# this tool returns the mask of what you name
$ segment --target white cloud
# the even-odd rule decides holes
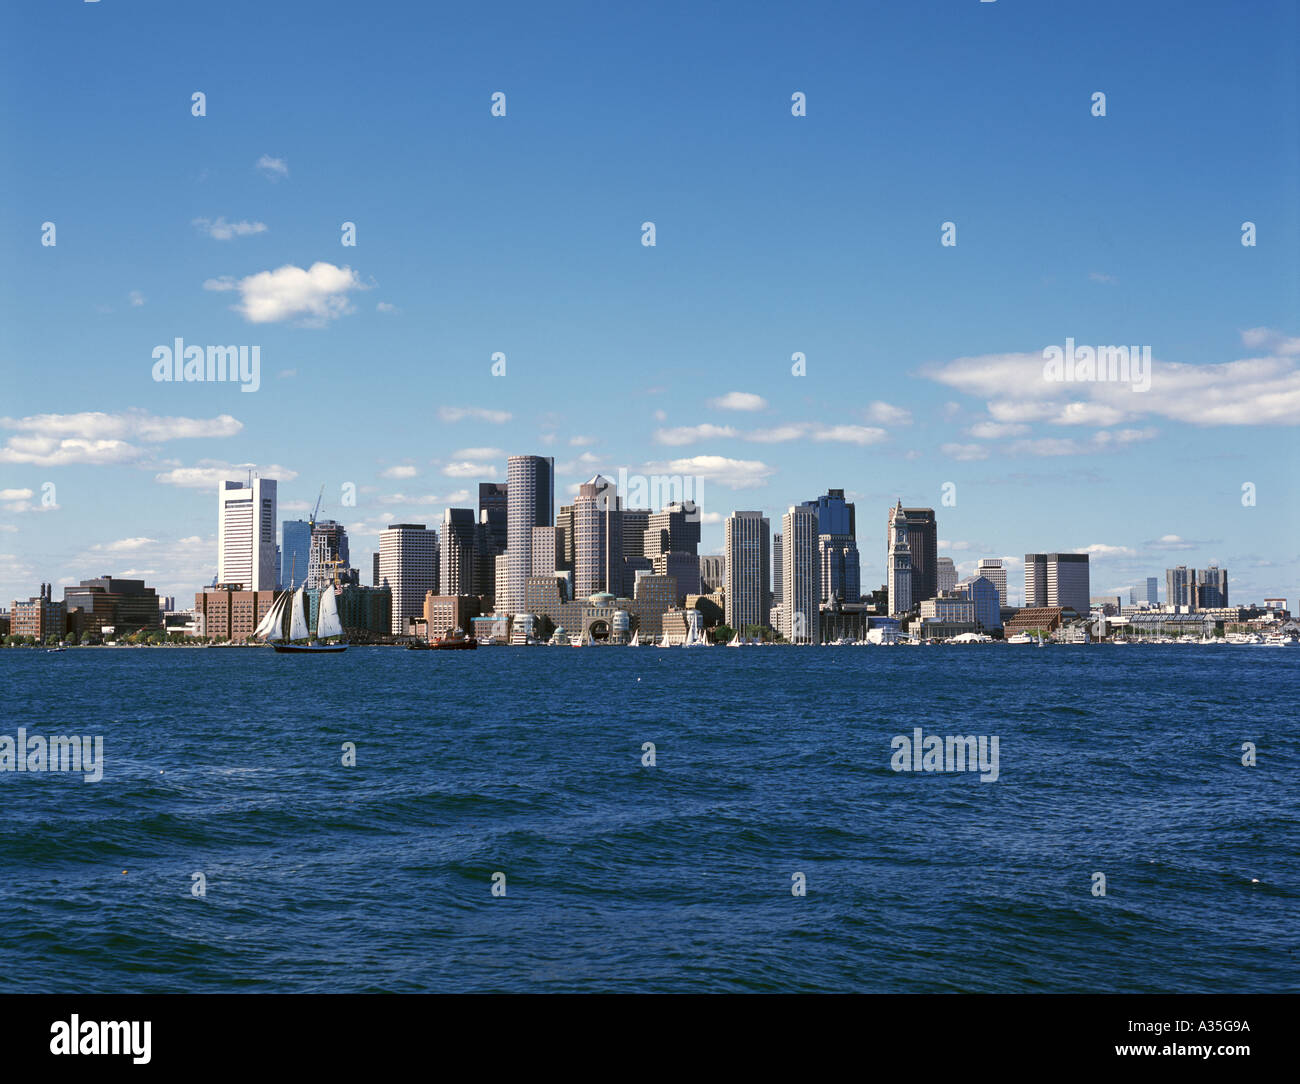
[[[764,484],[775,469],[759,461],[734,459],[715,455],[701,455],[676,459],[661,464],[647,464],[645,473],[660,474],[676,474],[704,479],[732,489],[753,488]]]
[[[208,488],[215,489],[219,482],[226,480],[246,480],[249,470],[262,477],[273,478],[283,482],[290,482],[298,477],[298,472],[275,464],[264,466],[250,463],[232,464],[216,460],[200,460],[196,466],[188,468],[175,468],[155,475],[155,481],[162,484],[188,488]]]
[[[493,465],[468,461],[450,462],[443,468],[442,473],[448,477],[459,478],[478,478],[496,475],[497,471]]]
[[[472,407],[440,407],[438,411],[439,419],[445,422],[452,423],[468,418],[475,420],[485,421],[494,424],[503,424],[512,420],[511,412]]]
[[[200,217],[192,220],[192,225],[213,239],[225,240],[258,234],[266,231],[267,227],[263,222],[242,220],[237,222],[229,222],[221,216],[214,220]]]
[[[0,450],[0,463],[21,463],[42,466],[63,466],[76,464],[105,465],[130,463],[138,459],[141,451],[128,443],[118,440],[87,440],[75,438],[65,438],[16,436],[10,438]]]
[[[452,453],[450,458],[457,460],[492,460],[505,458],[506,454],[502,449],[490,447],[474,447],[460,449]]]
[[[416,467],[408,465],[397,465],[385,469],[381,473],[380,477],[395,479],[402,479],[415,477],[418,472]]]
[[[736,430],[728,426],[721,426],[706,423],[698,425],[656,430],[655,439],[657,443],[675,446],[683,445],[706,439],[733,438],[737,435]]]
[[[874,401],[865,409],[864,414],[867,420],[884,425],[904,425],[911,424],[913,419],[910,411],[883,401]]]
[[[138,307],[145,305],[146,299],[144,295],[138,290],[131,290],[128,295],[131,306]]]
[[[584,436],[579,435],[570,438],[569,442],[570,446],[577,447],[585,447],[596,443],[596,437]]]
[[[237,290],[241,297],[240,304],[231,307],[251,323],[260,324],[296,319],[308,326],[320,326],[350,311],[349,291],[366,289],[353,269],[319,261],[306,269],[287,264],[275,270],[259,272],[236,281],[228,276],[205,281],[204,289],[221,292]]]
[[[720,397],[709,399],[708,405],[717,409],[740,411],[757,411],[765,409],[768,405],[766,400],[757,394],[738,391],[732,391]]]
[[[865,446],[879,443],[887,438],[886,431],[879,428],[844,424],[822,427],[812,427],[810,435],[814,442],[841,442]]]
[[[980,422],[970,427],[967,431],[970,436],[983,440],[998,439],[1014,436],[1020,436],[1030,431],[1030,426],[1022,424],[994,422]]]
[[[153,415],[143,410],[133,408],[120,413],[88,412],[69,414],[49,414],[31,415],[20,418],[0,417],[0,427],[47,437],[73,436],[86,439],[132,438],[146,442],[160,442],[178,439],[219,438],[237,435],[244,425],[228,413],[205,419]]]
[[[377,303],[376,308],[378,312],[388,314],[394,314],[400,311],[396,306],[390,303],[381,301]]]
[[[941,454],[958,461],[976,461],[988,458],[989,452],[983,445],[967,443],[945,443],[940,446]]]
[[[1128,547],[1096,543],[1075,552],[1084,552],[1098,557],[1135,556],[1135,551]]]
[[[286,160],[263,154],[256,163],[256,168],[264,174],[270,180],[275,181],[288,176],[289,172]]]
[[[0,489],[0,501],[16,501],[29,499],[34,495],[34,491],[29,488],[15,489],[17,488],[10,488],[6,489]]]

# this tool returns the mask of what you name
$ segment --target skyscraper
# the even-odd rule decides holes
[[[1005,608],[1008,604],[1007,599],[1007,571],[1001,558],[984,558],[979,562],[974,577],[984,576],[997,588],[1000,606]]]
[[[307,571],[305,586],[310,589],[316,589],[333,582],[336,568],[340,577],[346,582],[348,578],[347,571],[351,567],[346,529],[334,520],[317,521],[311,532]]]
[[[908,543],[912,573],[912,605],[933,597],[937,594],[937,525],[934,510],[930,508],[904,508],[903,512],[907,523]]]
[[[308,573],[311,541],[311,524],[306,520],[283,521],[281,531],[282,536],[280,585],[286,588],[295,588],[304,584]]]
[[[275,561],[277,489],[277,480],[253,477],[250,484],[236,481],[222,481],[219,486],[218,561],[217,579],[222,584],[241,583],[246,591],[274,590],[280,575]]]
[[[854,503],[844,501],[844,489],[828,489],[826,494],[801,506],[813,510],[818,517],[819,527],[819,558],[821,566],[822,603],[829,602],[833,595],[843,602],[857,603],[861,596],[860,573],[860,557],[856,544],[856,520]]]
[[[439,573],[438,532],[421,524],[392,524],[385,530],[380,532],[379,541],[381,586],[387,584],[392,592],[391,629],[393,634],[405,633],[407,618],[422,617],[425,595],[431,591],[438,593]]]
[[[957,573],[954,562],[950,557],[939,556],[937,560],[937,589],[940,594],[955,589],[957,582]]]
[[[1084,553],[1025,554],[1025,607],[1058,607],[1071,608],[1083,616],[1090,612],[1089,554]]]
[[[552,525],[554,518],[554,458],[529,455],[508,456],[507,491],[507,580],[505,584],[497,583],[497,609],[512,613],[523,612],[526,579],[531,575],[533,527]]]
[[[1201,570],[1180,566],[1166,570],[1167,592],[1167,605],[1182,606],[1194,610],[1229,606],[1227,572],[1213,564],[1209,568]]]
[[[782,605],[783,595],[783,534],[775,533],[772,539],[772,564],[773,568],[772,605],[776,607]]]
[[[820,638],[820,608],[821,596],[818,522],[816,513],[805,506],[791,506],[782,519],[783,555],[783,604],[782,615],[783,635],[793,643],[818,643]]]
[[[623,571],[623,528],[621,502],[617,495],[615,483],[598,474],[581,485],[573,506],[573,522],[575,535],[574,556],[574,590],[576,599],[587,598],[598,592],[621,593]]]
[[[493,553],[505,552],[508,542],[508,483],[487,482],[479,483],[478,492],[479,521],[486,525],[487,539]]]
[[[725,621],[732,628],[738,630],[746,626],[767,626],[770,622],[770,585],[771,581],[770,522],[760,511],[736,511],[724,521]]]
[[[1158,605],[1159,601],[1158,594],[1158,577],[1148,577],[1146,580],[1146,601],[1152,605]]]
[[[480,564],[476,547],[482,536],[474,510],[469,508],[448,508],[444,510],[440,540],[439,582],[438,595],[445,597],[480,595],[482,591]]]
[[[887,535],[888,604],[891,615],[907,614],[913,607],[913,572],[910,548],[908,520],[900,500],[890,512]],[[937,558],[936,554],[936,584],[937,580]]]

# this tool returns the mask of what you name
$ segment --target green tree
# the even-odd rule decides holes
[[[713,629],[710,634],[714,643],[728,643],[735,635],[735,630],[726,624],[722,624]]]

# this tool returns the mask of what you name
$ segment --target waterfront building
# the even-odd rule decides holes
[[[1157,577],[1148,577],[1146,580],[1146,601],[1153,606],[1159,605],[1158,590],[1158,581]]]
[[[671,502],[658,511],[649,513],[647,530],[644,537],[644,554],[651,559],[670,552],[688,553],[698,557],[698,548],[701,536],[701,520],[699,507],[693,501]]]
[[[890,615],[904,615],[913,608],[913,573],[910,548],[910,535],[906,514],[900,499],[890,513],[887,536],[888,605]],[[936,583],[937,579],[937,560],[936,556]]]
[[[246,590],[273,590],[279,582],[280,571],[276,563],[277,480],[253,477],[249,484],[228,480],[219,482],[217,582],[243,585]]]
[[[782,519],[783,555],[783,586],[782,633],[791,643],[818,643],[820,639],[821,569],[817,513],[805,506],[791,506]]]
[[[773,608],[781,606],[783,598],[783,537],[781,533],[774,533],[772,539],[772,562],[773,570],[772,603]],[[778,628],[775,615],[773,617],[773,628]]]
[[[304,584],[308,574],[312,534],[311,525],[308,520],[288,520],[281,523],[281,545],[279,586],[286,588],[295,588]]]
[[[497,608],[510,612],[523,612],[525,582],[531,576],[533,527],[553,525],[554,517],[554,458],[531,455],[508,456],[506,580],[496,582]]]
[[[430,592],[425,597],[423,608],[423,617],[426,629],[425,634],[430,641],[446,635],[456,629],[460,629],[468,633],[471,629],[473,620],[480,615],[480,602],[478,597],[473,595],[459,595],[455,596],[441,595]]]
[[[104,626],[114,627],[118,635],[149,629],[158,629],[164,627],[159,602],[154,588],[146,586],[143,580],[117,578],[106,575],[98,578],[82,580],[78,586],[65,587],[63,604],[66,613],[70,614],[79,609],[74,629],[79,635],[91,630],[99,631]]]
[[[699,565],[698,556],[694,553],[674,551],[657,554],[651,561],[654,574],[672,577],[678,585],[678,600],[679,605],[687,594],[696,594],[700,593]]]
[[[770,619],[771,596],[769,585],[771,581],[770,522],[760,511],[735,511],[724,522],[724,555],[722,559],[725,578],[725,623],[736,630],[748,626],[768,626]],[[701,568],[709,558],[700,558]]]
[[[381,585],[389,588],[392,595],[390,632],[403,635],[409,619],[423,616],[423,599],[428,592],[437,590],[439,582],[439,539],[437,531],[417,523],[392,524],[379,535]]]
[[[594,630],[597,639],[607,638],[613,631],[614,614],[621,612],[627,616],[626,634],[639,631],[643,639],[662,635],[662,616],[675,605],[678,590],[676,582],[669,576],[642,574],[637,577],[633,595],[617,597],[608,592],[597,592],[591,596],[572,598],[561,575],[530,577],[526,583],[525,608],[527,613],[548,618],[555,626],[564,628],[569,635],[576,638]]]
[[[42,643],[54,634],[61,640],[66,632],[66,611],[64,603],[53,601],[51,584],[41,583],[38,595],[24,600],[12,600],[10,614],[10,634],[17,636],[30,636]]]
[[[981,573],[960,581],[954,590],[962,596],[970,600],[973,606],[973,618],[981,632],[990,632],[1002,628],[1001,610],[1002,606],[999,588],[993,580]]]
[[[478,498],[479,522],[485,526],[486,545],[493,554],[505,552],[508,544],[508,483],[486,482],[478,485]]]
[[[1002,558],[983,558],[978,564],[975,572],[975,576],[983,576],[992,582],[998,591],[999,601],[999,606],[1004,607],[1008,605],[1007,594],[1007,570],[1003,565]]]
[[[336,590],[336,606],[345,637],[353,643],[385,639],[392,634],[392,591],[388,588],[346,584],[336,589],[328,585],[315,589],[309,589],[304,592],[306,617],[310,628],[317,628],[319,599],[323,591]]]
[[[1008,638],[1023,632],[1041,631],[1047,636],[1062,626],[1063,611],[1062,607],[1021,607],[1004,625],[1004,635]]]
[[[219,584],[201,590],[195,597],[196,623],[204,636],[217,641],[243,642],[249,639],[264,616],[269,612],[277,594],[275,590],[249,590],[238,584]]]
[[[560,528],[551,526],[535,527],[533,533],[533,554],[531,572],[532,576],[553,575],[562,570],[562,532]]]

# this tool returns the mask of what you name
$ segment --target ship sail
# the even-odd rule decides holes
[[[254,637],[269,641],[282,639],[281,632],[281,622],[285,607],[290,597],[290,592],[284,592],[276,600],[254,632]]]
[[[303,640],[309,638],[310,632],[305,616],[304,605],[305,588],[301,587],[294,593],[292,607],[290,627],[288,638],[291,641]]]
[[[317,635],[321,640],[331,636],[342,636],[343,630],[339,616],[335,588],[331,585],[326,585],[321,590],[318,608],[318,624]]]

